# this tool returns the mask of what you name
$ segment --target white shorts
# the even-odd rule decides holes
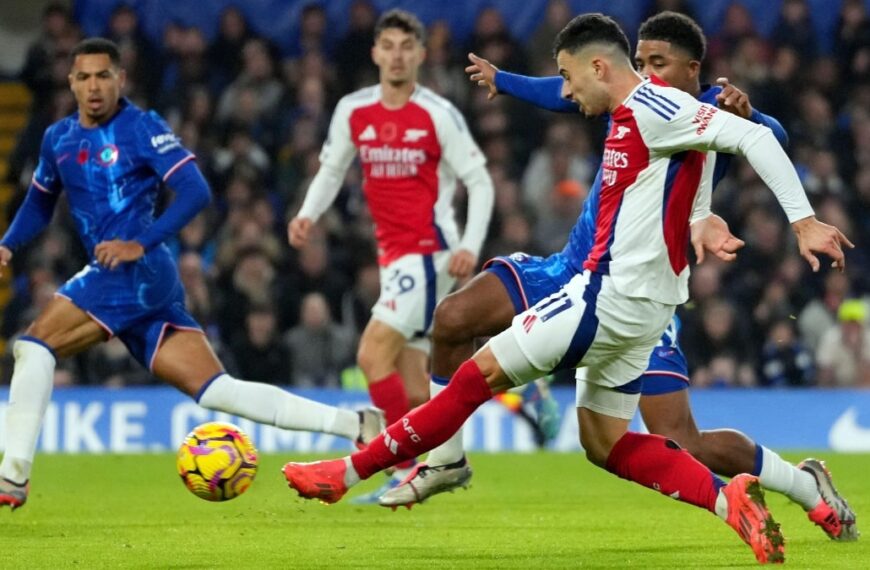
[[[649,356],[672,317],[675,307],[646,299],[626,297],[616,291],[609,276],[587,272],[575,276],[560,290],[514,318],[510,328],[490,340],[489,345],[501,367],[513,382],[519,385],[555,371],[588,366],[587,382],[609,389],[615,389],[637,379],[647,368]]]
[[[441,251],[431,254],[408,254],[394,261],[387,266],[380,268],[380,295],[372,310],[373,317],[398,331],[409,340],[409,345],[428,352],[429,348],[428,336],[430,332],[435,308],[438,302],[452,290],[455,280],[447,271],[452,252],[448,251]]]

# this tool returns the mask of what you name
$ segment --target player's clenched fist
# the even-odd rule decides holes
[[[291,246],[298,249],[304,246],[307,242],[313,222],[310,218],[302,217],[296,217],[289,222],[288,227],[288,240]]]
[[[463,279],[471,275],[477,263],[477,256],[467,250],[459,249],[452,255],[449,263],[448,272],[452,277],[459,279]]]
[[[144,248],[138,241],[125,241],[116,239],[98,243],[94,250],[95,258],[99,264],[111,270],[115,269],[122,263],[135,261],[141,258],[145,252]]]

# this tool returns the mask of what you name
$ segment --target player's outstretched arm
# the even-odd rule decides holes
[[[728,78],[722,77],[717,79],[717,84],[722,87],[722,91],[716,96],[719,108],[753,122],[770,128],[776,138],[784,148],[788,148],[789,140],[788,135],[784,128],[778,120],[755,109],[751,104],[748,94],[731,84]]]
[[[563,83],[563,79],[559,76],[536,78],[502,71],[488,61],[470,52],[468,56],[472,64],[464,68],[470,80],[489,90],[488,99],[493,99],[498,93],[503,93],[545,109],[556,112],[575,113],[579,112],[579,107],[573,102],[563,97],[561,93]]]

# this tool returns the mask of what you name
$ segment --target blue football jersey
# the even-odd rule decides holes
[[[121,99],[119,111],[106,123],[93,128],[85,128],[79,122],[78,112],[51,125],[44,134],[39,161],[32,182],[42,192],[56,193],[65,189],[76,228],[90,256],[98,243],[110,239],[132,240],[144,232],[154,221],[155,203],[163,181],[184,164],[194,158],[157,113],[140,109],[126,99]]]

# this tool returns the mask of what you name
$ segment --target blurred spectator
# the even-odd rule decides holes
[[[536,72],[551,62],[553,56],[552,49],[554,39],[575,14],[566,0],[549,0],[544,17],[526,44],[527,51],[531,59],[532,67]]]
[[[567,121],[552,123],[547,131],[545,146],[532,153],[522,179],[523,198],[526,204],[533,209],[539,219],[544,219],[549,208],[549,196],[557,182],[569,179],[587,184],[591,183],[593,172],[589,159],[581,153],[590,151],[588,142],[583,135],[583,131]]]
[[[298,387],[340,387],[340,375],[342,370],[354,362],[356,348],[352,332],[332,322],[328,305],[325,297],[319,293],[313,292],[305,295],[302,300],[300,323],[286,334],[285,340],[292,356],[292,384]]]
[[[730,302],[720,299],[713,299],[701,309],[701,330],[682,336],[683,346],[690,368],[694,370],[692,377],[699,385],[718,386],[731,385],[750,386],[755,384],[754,372],[750,364],[753,352],[746,335],[743,331],[734,307]]]
[[[327,15],[323,7],[317,4],[312,3],[303,7],[300,16],[299,34],[296,43],[292,46],[290,55],[297,56],[313,52],[327,52]]]
[[[552,252],[560,250],[564,247],[571,230],[576,223],[587,195],[587,190],[581,183],[572,179],[558,181],[550,193],[546,209],[542,215],[546,223],[537,224],[535,234],[535,240],[546,252]]]
[[[806,0],[784,0],[780,9],[780,18],[773,32],[772,41],[782,46],[787,46],[796,50],[800,57],[808,61],[815,57],[817,50],[815,32]]]
[[[844,301],[837,310],[838,323],[831,327],[823,334],[816,353],[816,359],[819,370],[819,385],[830,387],[870,387],[870,332],[867,328],[867,303],[861,300],[854,299]]]
[[[142,31],[138,14],[130,5],[120,4],[115,8],[110,16],[105,36],[118,44],[121,53],[122,63],[127,73],[128,92],[132,91],[134,97],[139,94],[149,103],[156,101],[160,84],[160,78],[161,70],[159,58],[153,57],[156,52],[155,48]],[[136,87],[131,89],[130,84]]]
[[[850,282],[847,274],[835,271],[831,271],[825,276],[822,296],[811,301],[803,308],[798,319],[798,327],[801,337],[808,348],[812,351],[817,349],[824,333],[835,326],[838,309],[850,293]]]
[[[374,29],[378,13],[368,0],[355,0],[350,6],[348,29],[343,38],[338,42],[335,52],[335,61],[340,83],[339,88],[342,93],[348,93],[377,81],[372,72],[371,59],[371,48],[374,44]],[[433,57],[431,51],[427,57]]]
[[[147,384],[156,384],[157,380],[131,356],[129,351],[122,341],[116,337],[113,337],[106,342],[98,344],[88,351],[86,356],[88,361],[87,382],[114,388]]]
[[[235,360],[238,375],[247,380],[286,385],[290,382],[290,355],[286,347],[280,342],[274,308],[266,304],[254,304],[247,311],[244,321],[244,329],[237,333],[231,347]]]
[[[814,383],[814,373],[813,360],[811,354],[801,342],[797,336],[792,322],[788,320],[780,320],[771,326],[762,352],[759,376],[759,385],[767,387],[805,387]]]
[[[214,321],[214,301],[215,295],[203,270],[203,260],[196,251],[188,251],[181,254],[178,263],[180,278],[186,294],[185,300],[187,309],[198,323],[205,329]]]
[[[242,70],[243,60],[242,56],[243,48],[252,36],[247,20],[239,8],[231,5],[224,9],[221,13],[217,35],[209,47],[208,56],[212,70],[218,77],[217,85],[222,88],[229,84]]]
[[[867,9],[863,0],[844,0],[841,6],[840,15],[837,27],[835,41],[835,52],[841,71],[848,80],[860,79],[854,64],[858,55],[862,52],[866,53],[870,48],[870,20],[867,15]]]
[[[242,50],[242,71],[238,76],[223,92],[218,103],[216,117],[221,121],[228,121],[238,106],[243,92],[247,90],[251,93],[254,101],[257,118],[272,118],[283,95],[283,87],[276,77],[275,70],[275,65],[267,43],[260,39],[254,38],[246,41]]]

